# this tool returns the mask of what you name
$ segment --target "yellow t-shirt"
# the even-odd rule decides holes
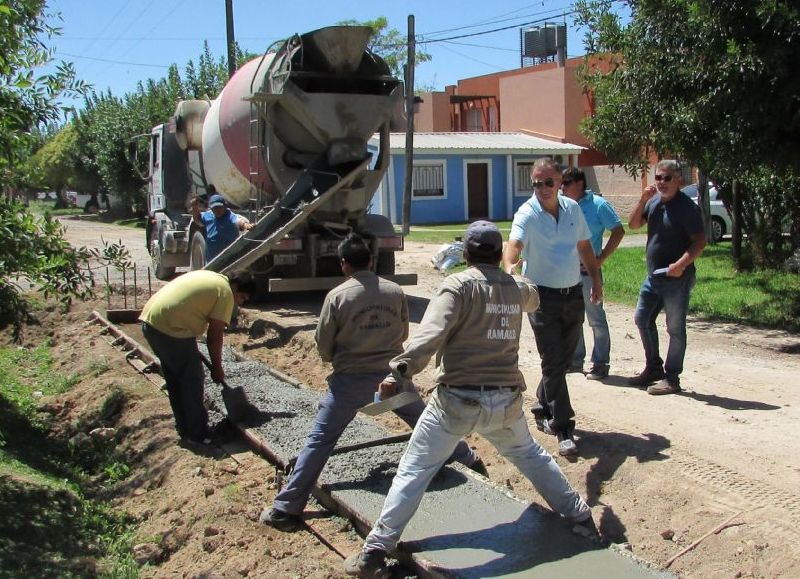
[[[233,294],[226,276],[212,271],[196,270],[182,275],[170,282],[149,299],[143,309],[139,319],[165,334],[175,338],[186,338],[197,337],[205,333],[210,320],[219,320],[229,324],[234,304]]]

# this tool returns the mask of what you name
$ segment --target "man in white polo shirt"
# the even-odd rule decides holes
[[[590,239],[590,232],[580,207],[576,202],[559,194],[562,178],[561,168],[553,159],[541,158],[535,162],[532,172],[534,195],[520,207],[515,215],[510,236],[503,255],[503,266],[509,274],[522,262],[522,274],[536,284],[539,290],[540,302],[538,309],[529,315],[541,361],[542,376],[537,389],[537,403],[532,409],[539,431],[558,436],[560,456],[571,456],[579,453],[574,438],[575,421],[566,381],[566,373],[574,353],[585,316],[580,269],[582,261],[592,281],[591,301],[598,304],[602,297],[602,283]]]

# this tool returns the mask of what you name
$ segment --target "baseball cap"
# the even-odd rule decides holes
[[[502,251],[503,239],[499,230],[494,223],[484,220],[479,220],[470,224],[465,233],[464,238],[465,250],[472,256],[482,256],[491,257]]]
[[[214,194],[209,199],[208,206],[211,210],[216,207],[222,207],[226,206],[224,198],[218,194]]]

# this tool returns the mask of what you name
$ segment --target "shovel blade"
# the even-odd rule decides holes
[[[232,387],[225,385],[222,389],[222,399],[228,414],[229,419],[235,423],[244,422],[251,416],[258,413],[258,408],[253,405],[248,399],[242,387]]]
[[[375,402],[367,405],[358,410],[362,413],[371,416],[373,416],[405,406],[421,399],[419,395],[415,392],[406,391],[379,402]]]

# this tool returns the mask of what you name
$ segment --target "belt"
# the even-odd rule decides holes
[[[511,386],[489,385],[461,385],[439,384],[442,386],[452,389],[456,389],[474,391],[494,391],[507,390],[511,391],[519,389],[519,386],[515,385]]]
[[[540,295],[556,294],[566,296],[576,292],[582,294],[582,285],[583,284],[579,283],[573,286],[564,288],[553,288],[545,286],[537,286],[538,291]]]

